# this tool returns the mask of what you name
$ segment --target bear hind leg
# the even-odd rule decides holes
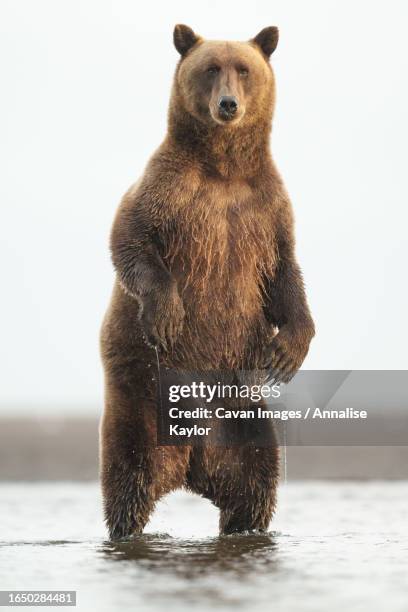
[[[276,505],[276,498],[279,473],[279,450],[275,445],[267,448],[220,448],[194,449],[190,461],[190,467],[187,477],[187,485],[190,490],[210,500],[220,511],[219,531],[221,535],[251,531],[267,531]]]
[[[140,534],[149,520],[158,500],[171,491],[183,486],[189,457],[189,447],[158,447],[156,436],[156,409],[155,402],[143,396],[143,377],[140,376],[141,383],[126,383],[114,376],[113,372],[107,372],[107,378],[105,410],[101,427],[101,479],[105,519],[111,539],[120,539]]]

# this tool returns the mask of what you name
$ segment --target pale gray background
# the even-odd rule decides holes
[[[403,1],[333,0],[198,2],[176,0],[157,2],[89,0],[2,0],[0,7],[1,114],[1,246],[0,412],[4,414],[76,412],[93,413],[101,410],[103,385],[98,353],[98,331],[114,279],[108,253],[108,237],[113,215],[122,194],[142,171],[146,161],[165,134],[169,90],[178,55],[171,44],[174,23],[185,22],[206,38],[248,39],[266,25],[279,25],[282,38],[272,60],[278,83],[278,100],[273,133],[273,153],[292,197],[297,221],[298,252],[318,333],[304,367],[311,369],[404,369],[408,368],[406,312],[407,216],[407,168],[408,49],[407,28],[408,4]]]

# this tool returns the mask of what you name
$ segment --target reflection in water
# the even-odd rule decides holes
[[[277,542],[273,533],[233,535],[202,539],[186,540],[174,539],[167,535],[156,534],[146,534],[127,541],[113,542],[105,542],[100,549],[105,556],[114,561],[131,561],[140,564],[145,568],[158,570],[186,578],[192,578],[197,575],[214,574],[221,572],[231,572],[237,575],[241,574],[247,576],[249,572],[255,572],[262,568],[272,572],[277,563]]]

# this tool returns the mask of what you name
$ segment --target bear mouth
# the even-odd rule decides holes
[[[224,122],[228,122],[226,123],[233,121],[236,117],[236,113],[232,114],[227,112],[221,111],[219,111],[218,114],[219,119],[220,119]]]
[[[213,120],[217,123],[221,125],[230,125],[239,123],[244,113],[242,112],[231,113],[225,112],[220,109],[215,113],[211,113]]]

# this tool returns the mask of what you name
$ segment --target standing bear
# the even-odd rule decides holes
[[[156,434],[157,374],[156,349],[163,367],[196,371],[270,370],[275,381],[288,382],[299,368],[307,353],[314,329],[294,248],[293,216],[288,195],[272,159],[269,146],[271,124],[275,103],[275,82],[269,59],[278,44],[278,28],[269,26],[248,42],[206,41],[184,25],[174,27],[174,44],[181,57],[175,73],[168,115],[168,130],[165,140],[151,158],[142,178],[125,194],[115,219],[111,237],[112,257],[117,276],[112,299],[102,327],[101,348],[105,374],[106,405],[101,427],[101,472],[105,517],[112,540],[141,533],[159,498],[182,486],[211,500],[220,509],[220,532],[226,534],[248,530],[266,530],[271,519],[276,501],[279,454],[275,444],[259,448],[249,445],[225,447],[204,445],[158,446]]]

